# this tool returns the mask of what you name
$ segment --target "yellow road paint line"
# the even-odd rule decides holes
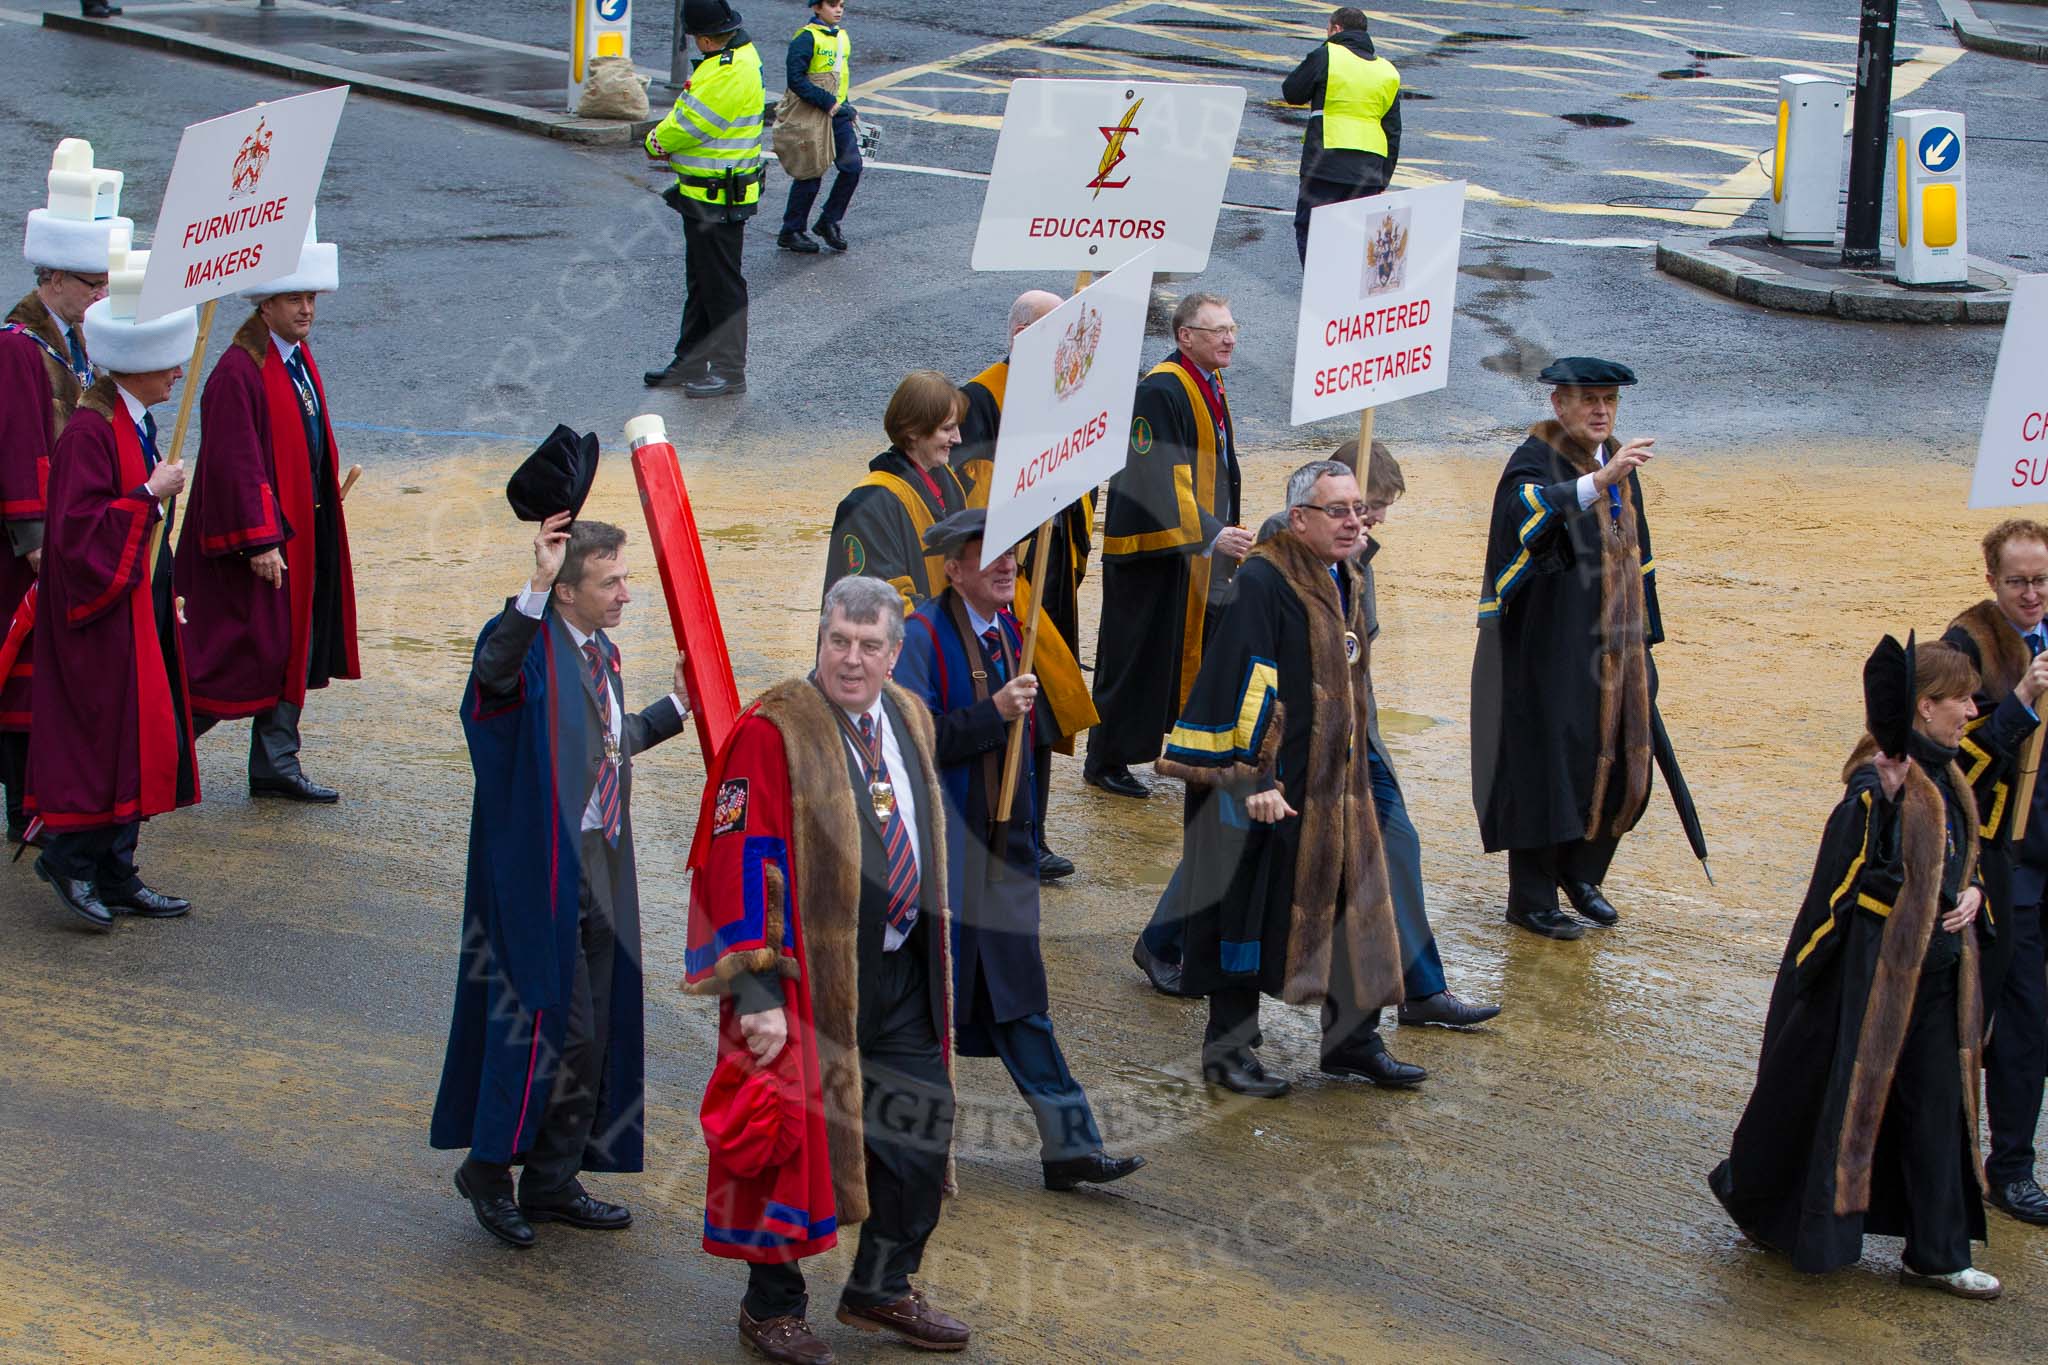
[[[1300,56],[1269,54],[1237,44],[1224,43],[1187,33],[1124,21],[1105,21],[1100,27],[1139,34],[1148,37],[1166,39],[1224,54],[1243,61],[1260,63],[1288,70],[1299,64]],[[1155,60],[1172,62],[1175,58],[1163,56]]]
[[[1492,142],[1490,136],[1443,131],[1429,130],[1417,134],[1421,137],[1430,139],[1463,142]]]

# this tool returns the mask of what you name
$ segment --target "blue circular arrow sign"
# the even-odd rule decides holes
[[[1945,126],[1936,126],[1925,132],[1918,145],[1918,156],[1923,167],[1930,173],[1944,173],[1955,168],[1962,154],[1962,140],[1952,128]]]
[[[623,17],[629,6],[630,0],[597,0],[597,11],[599,18],[606,22],[616,22]]]

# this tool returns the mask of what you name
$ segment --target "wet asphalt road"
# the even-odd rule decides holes
[[[1853,59],[1853,18],[1803,0],[1715,6],[1508,7],[1452,1],[1375,24],[1408,79],[1411,172],[1475,184],[1450,388],[1381,416],[1412,464],[1388,591],[1401,633],[1376,666],[1415,730],[1400,742],[1454,987],[1510,1006],[1481,1036],[1396,1033],[1395,1051],[1437,1073],[1421,1093],[1391,1096],[1312,1082],[1280,1106],[1221,1104],[1190,1083],[1199,1009],[1147,995],[1125,954],[1175,856],[1173,801],[1131,805],[1087,793],[1061,765],[1058,844],[1084,871],[1047,900],[1047,953],[1062,1036],[1118,1147],[1150,1153],[1153,1169],[1105,1194],[1057,1199],[1038,1191],[1021,1108],[991,1066],[965,1066],[964,1184],[926,1268],[936,1299],[973,1320],[988,1360],[1259,1359],[2018,1358],[2047,1324],[2048,1251],[2001,1218],[1988,1261],[2012,1288],[1988,1310],[1901,1293],[1885,1281],[1895,1244],[1843,1275],[1807,1282],[1741,1245],[1701,1183],[1742,1099],[1774,961],[1852,714],[1830,628],[1894,595],[1930,621],[1971,592],[1966,567],[1842,568],[1840,551],[1899,531],[1899,508],[1960,507],[1997,330],[1864,326],[1763,314],[1659,277],[1635,242],[1745,210],[1774,75]],[[728,1359],[736,1274],[695,1250],[709,1016],[676,996],[685,847],[702,769],[688,743],[648,759],[636,821],[649,906],[650,1173],[601,1183],[642,1217],[624,1237],[552,1233],[525,1258],[490,1244],[446,1185],[453,1160],[423,1147],[449,993],[469,781],[454,710],[467,639],[522,574],[523,540],[497,493],[509,464],[558,419],[606,436],[648,409],[668,416],[704,523],[744,693],[800,667],[830,505],[875,448],[885,394],[909,367],[971,374],[996,353],[1008,298],[1049,278],[972,276],[964,265],[982,190],[974,180],[874,169],[856,199],[850,257],[798,259],[771,249],[780,180],[748,236],[755,305],[749,397],[707,406],[639,387],[672,343],[681,265],[676,230],[637,154],[580,150],[358,98],[345,116],[322,198],[322,235],[342,243],[344,291],[324,303],[317,341],[347,456],[370,469],[352,505],[369,679],[314,702],[308,763],[350,795],[333,811],[248,804],[229,736],[206,744],[207,803],[145,831],[147,875],[200,901],[192,920],[82,937],[22,864],[0,870],[0,1140],[13,1155],[0,1178],[0,1358],[28,1360]],[[1706,892],[1665,819],[1619,874],[1628,927],[1565,949],[1508,936],[1492,903],[1501,869],[1478,856],[1464,789],[1464,694],[1478,509],[1501,451],[1541,402],[1520,371],[1576,350],[1619,355],[1644,372],[1629,417],[1675,457],[1658,530],[1681,628],[1664,665],[1713,832],[1730,847],[1722,891]],[[887,129],[890,164],[985,171],[1004,77],[1139,70],[1243,81],[1254,90],[1228,197],[1251,207],[1290,204],[1298,118],[1266,107],[1321,7],[1108,5],[1083,25],[1084,6],[856,5],[856,100]],[[37,203],[50,144],[80,134],[130,174],[126,211],[147,221],[182,124],[300,87],[0,21],[3,202]],[[1920,99],[1970,114],[1975,251],[2027,263],[2048,167],[2040,139],[2048,72],[1952,48],[1931,9],[1908,3],[1900,40]],[[1347,424],[1285,425],[1297,267],[1286,217],[1228,210],[1205,286],[1232,294],[1247,333],[1230,383],[1255,498]],[[548,42],[554,5],[362,4],[399,17]],[[665,628],[650,594],[623,635],[632,693],[656,694]],[[1312,1069],[1312,1019],[1268,1007],[1271,1054],[1296,1075]],[[639,524],[622,460],[600,477],[598,513]],[[802,17],[786,2],[747,16],[771,42]],[[1977,525],[1958,512],[1921,516],[1965,548]],[[636,56],[659,67],[660,25],[644,23]],[[1630,118],[1628,127],[1580,128],[1567,112]],[[892,1355],[834,1332],[846,1359]],[[1806,586],[1796,630],[1775,615]]]

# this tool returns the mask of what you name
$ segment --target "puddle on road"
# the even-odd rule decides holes
[[[1459,267],[1459,273],[1478,278],[1499,281],[1523,283],[1545,281],[1553,278],[1552,272],[1532,267],[1522,267],[1503,264],[1485,263],[1481,264],[1464,264]]]
[[[1558,115],[1563,120],[1584,128],[1615,128],[1631,126],[1634,120],[1612,115],[1597,113],[1576,112]]]

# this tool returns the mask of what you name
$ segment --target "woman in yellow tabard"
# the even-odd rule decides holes
[[[913,371],[900,383],[885,412],[884,427],[893,445],[870,462],[868,475],[839,502],[830,536],[824,590],[845,576],[864,575],[888,580],[903,595],[906,613],[946,587],[942,555],[924,553],[923,533],[946,516],[969,505],[969,494],[948,461],[959,441],[968,398],[945,376],[933,371]],[[1072,754],[1075,736],[1097,723],[1097,713],[1069,641],[1042,611],[1033,668],[1061,735],[1058,751]],[[1018,601],[1029,591],[1027,579],[1019,574]],[[1063,858],[1051,866],[1072,870]]]

